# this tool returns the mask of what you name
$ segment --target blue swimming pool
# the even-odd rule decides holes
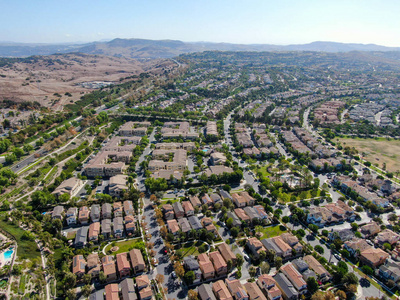
[[[7,260],[11,259],[13,252],[13,250],[6,250],[8,251],[4,252],[4,254],[3,254],[5,259]]]
[[[210,149],[204,149],[201,151],[206,152],[210,151],[208,150]]]

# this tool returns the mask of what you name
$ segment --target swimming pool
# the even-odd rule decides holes
[[[210,151],[208,150],[210,149],[204,149],[201,151],[206,152]]]
[[[7,250],[7,251],[3,253],[5,261],[6,260],[10,260],[12,258],[13,250]]]

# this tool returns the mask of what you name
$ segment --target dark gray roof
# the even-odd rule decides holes
[[[309,268],[308,264],[301,258],[299,258],[294,260],[293,259],[292,263],[295,268],[300,272],[303,272]]]
[[[214,295],[211,287],[210,284],[203,284],[198,287],[198,294],[201,300],[216,300],[215,296]]]
[[[52,218],[57,217],[61,217],[63,212],[64,212],[64,207],[62,206],[58,206],[54,207],[52,214]]]
[[[294,298],[298,299],[299,294],[296,289],[293,285],[285,275],[281,273],[278,273],[274,278],[276,282],[279,286],[282,291],[289,299]]]
[[[220,192],[219,192],[221,196],[223,199],[227,198],[232,200],[232,198],[230,194],[226,191],[224,190],[220,190]]]
[[[100,290],[99,290],[95,292],[90,295],[89,300],[104,300],[104,291],[105,293],[104,289]]]
[[[353,239],[355,235],[352,229],[345,229],[338,231],[333,231],[333,229],[330,233],[330,239],[334,240],[337,237],[344,242]]]
[[[199,265],[197,260],[192,256],[187,256],[183,258],[185,268],[188,270],[197,270],[199,269]]]
[[[90,215],[91,219],[95,219],[100,218],[100,206],[98,204],[94,204],[91,206],[91,210]]]
[[[75,238],[75,245],[85,245],[87,240],[88,231],[89,227],[87,226],[83,226],[78,229]]]
[[[102,215],[104,216],[106,214],[111,214],[112,212],[112,208],[110,203],[104,203],[102,206]]]
[[[221,197],[217,194],[213,193],[215,194],[211,194],[210,197],[213,201],[215,203],[221,202],[222,201]]]
[[[232,212],[227,212],[227,216],[228,218],[232,218],[233,220],[233,221],[232,225],[235,226],[241,226],[242,224],[240,220],[237,216],[237,215]]]
[[[120,282],[119,286],[121,290],[123,300],[137,300],[138,298],[138,297],[135,290],[135,286],[132,278],[127,278]]]
[[[188,220],[192,228],[192,229],[197,230],[202,229],[203,227],[200,222],[199,218],[196,216],[191,216],[187,218],[189,219]]]
[[[262,243],[267,250],[272,250],[274,251],[276,255],[280,256],[283,255],[283,251],[279,248],[271,238],[267,239],[265,239],[261,240]]]
[[[306,280],[311,277],[314,277],[316,280],[318,277],[315,272],[309,269],[308,269],[302,273],[303,278]]]
[[[103,219],[101,222],[101,232],[104,233],[111,233],[111,220],[109,219]]]
[[[173,206],[172,204],[175,214],[179,212],[182,213],[184,213],[184,210],[180,202],[175,202],[174,204],[173,202]]]
[[[251,220],[256,219],[260,219],[260,217],[256,210],[252,207],[251,207],[248,206],[243,209],[248,216],[249,216]]]
[[[113,220],[113,226],[114,232],[118,230],[123,231],[124,228],[123,223],[123,218],[121,217],[115,217]]]
[[[180,218],[182,219],[178,219],[179,226],[181,227],[182,232],[186,232],[185,233],[191,230],[191,227],[187,219],[185,218]]]

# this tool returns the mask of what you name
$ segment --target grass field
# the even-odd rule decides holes
[[[400,169],[400,141],[396,140],[388,140],[384,138],[374,139],[348,138],[340,138],[339,140],[342,146],[344,147],[348,146],[352,148],[353,147],[359,151],[359,155],[373,164],[378,164],[381,169],[385,162],[386,164],[386,169],[390,172],[394,172]],[[365,156],[362,155],[364,152]]]
[[[119,247],[118,251],[112,252],[111,255],[116,255],[116,254],[130,251],[132,249],[137,248],[135,249],[140,249],[145,247],[143,240],[140,238],[136,238],[138,239],[132,239],[132,240],[116,242],[115,245],[115,246]],[[109,245],[105,248],[106,253],[113,247],[111,243],[110,245]]]
[[[281,225],[277,225],[275,226],[265,227],[257,226],[255,231],[263,233],[262,238],[261,236],[260,240],[277,236],[281,235],[281,234],[286,232],[286,228],[283,228],[285,227]]]
[[[196,243],[192,242],[189,242],[185,244],[183,244],[181,248],[178,248],[178,246],[175,246],[176,251],[177,250],[181,250],[182,252],[182,257],[193,255],[194,256],[198,256],[199,254],[198,247],[205,243],[197,241]]]
[[[22,239],[22,236],[24,232],[24,230],[17,226],[4,221],[4,219],[2,215],[0,218],[0,228],[1,228],[9,233],[15,237],[18,243],[17,254],[20,259],[36,259],[40,257],[40,253],[38,248],[35,242],[30,240]]]

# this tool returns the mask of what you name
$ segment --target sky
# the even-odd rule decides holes
[[[87,42],[120,38],[171,39],[192,42],[200,41],[251,44],[276,44],[281,45],[309,43],[315,41],[329,41],[349,43],[368,43],[400,47],[400,0],[329,0],[193,0],[57,0],[0,0],[0,41],[36,43]]]

